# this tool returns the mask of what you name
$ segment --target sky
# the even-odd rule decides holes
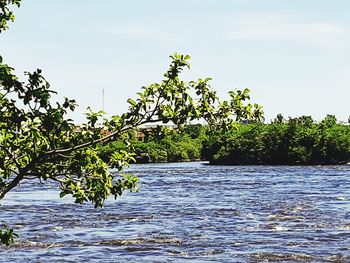
[[[212,77],[211,86],[225,99],[229,90],[251,88],[251,101],[264,107],[266,121],[272,120],[279,112],[286,117],[309,115],[319,121],[328,114],[334,114],[339,120],[347,121],[350,113],[350,0],[344,0],[131,0],[127,1],[115,0],[23,0],[21,8],[15,10],[16,20],[7,31],[0,35],[0,52],[5,62],[15,68],[18,75],[24,78],[23,72],[40,68],[53,89],[59,92],[59,101],[62,97],[75,98],[80,107],[70,116],[78,122],[83,122],[86,109],[89,105],[94,110],[102,110],[102,89],[105,94],[105,111],[110,115],[121,114],[127,110],[127,98],[134,98],[141,87],[161,80],[170,62],[169,55],[175,52],[191,55],[191,70],[183,73],[182,78],[187,81],[208,77]]]

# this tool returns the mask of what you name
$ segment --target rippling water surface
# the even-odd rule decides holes
[[[139,175],[141,189],[140,193],[129,193],[117,200],[109,200],[103,209],[95,209],[90,205],[75,205],[70,198],[59,199],[55,186],[36,183],[24,184],[1,201],[0,212],[0,223],[8,223],[21,237],[11,248],[0,247],[1,262],[194,262],[350,262],[350,166],[306,167],[266,166],[210,166],[199,163],[179,163],[177,164],[160,164],[134,165],[129,170]]]

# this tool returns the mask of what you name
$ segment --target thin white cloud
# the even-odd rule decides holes
[[[298,18],[287,15],[271,13],[252,13],[239,16],[234,20],[233,24],[229,30],[225,35],[225,38],[229,39],[248,40],[261,40],[284,41],[289,41],[320,46],[343,46],[349,44],[350,36],[350,27],[343,26],[338,24],[326,21],[324,22],[302,21]]]

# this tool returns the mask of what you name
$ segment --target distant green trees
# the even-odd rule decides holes
[[[238,125],[237,129],[231,129],[216,131],[210,130],[208,126],[198,124],[185,126],[180,129],[164,131],[157,129],[148,132],[144,131],[145,135],[144,140],[138,141],[133,134],[129,134],[129,140],[137,157],[148,156],[150,162],[172,162],[198,160],[208,160],[212,164],[247,165],[317,165],[340,164],[350,162],[350,125],[338,122],[334,115],[328,115],[320,122],[316,122],[309,116],[303,116],[286,120],[280,114],[269,124],[258,122]],[[121,141],[115,141],[100,146],[100,153],[106,162],[115,151],[126,150],[126,145]]]
[[[257,123],[253,124],[241,124],[238,130],[232,130],[220,135],[209,136],[203,143],[202,154],[204,159],[208,160],[213,164],[221,164],[244,165],[256,164],[283,165],[316,165],[339,164],[350,162],[350,126],[346,124],[339,124],[334,115],[328,115],[325,119],[318,123],[313,120],[310,116],[304,116],[285,120],[282,115],[278,115],[274,121],[270,124]]]
[[[142,162],[142,156],[147,156],[150,162],[173,162],[186,161],[201,160],[201,155],[202,141],[204,140],[206,127],[199,124],[190,124],[175,130],[163,129],[155,129],[152,131],[144,131],[145,135],[144,140],[138,141],[134,134],[129,133],[128,140],[130,142],[135,153],[135,162]],[[100,155],[103,160],[108,161],[110,156],[117,151],[126,150],[126,144],[121,141],[116,141],[100,145]]]

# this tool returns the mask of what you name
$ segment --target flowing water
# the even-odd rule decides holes
[[[0,212],[0,223],[6,223],[15,229],[20,236],[16,243],[8,248],[0,245],[0,262],[206,262],[350,262],[350,166],[302,167],[274,166],[209,166],[202,163],[180,163],[176,164],[159,164],[135,165],[127,170],[139,175],[141,191],[137,193],[128,193],[118,200],[108,200],[104,209],[94,209],[91,204],[75,205],[70,198],[59,199],[55,184],[43,185],[39,183],[24,183],[1,201]]]

